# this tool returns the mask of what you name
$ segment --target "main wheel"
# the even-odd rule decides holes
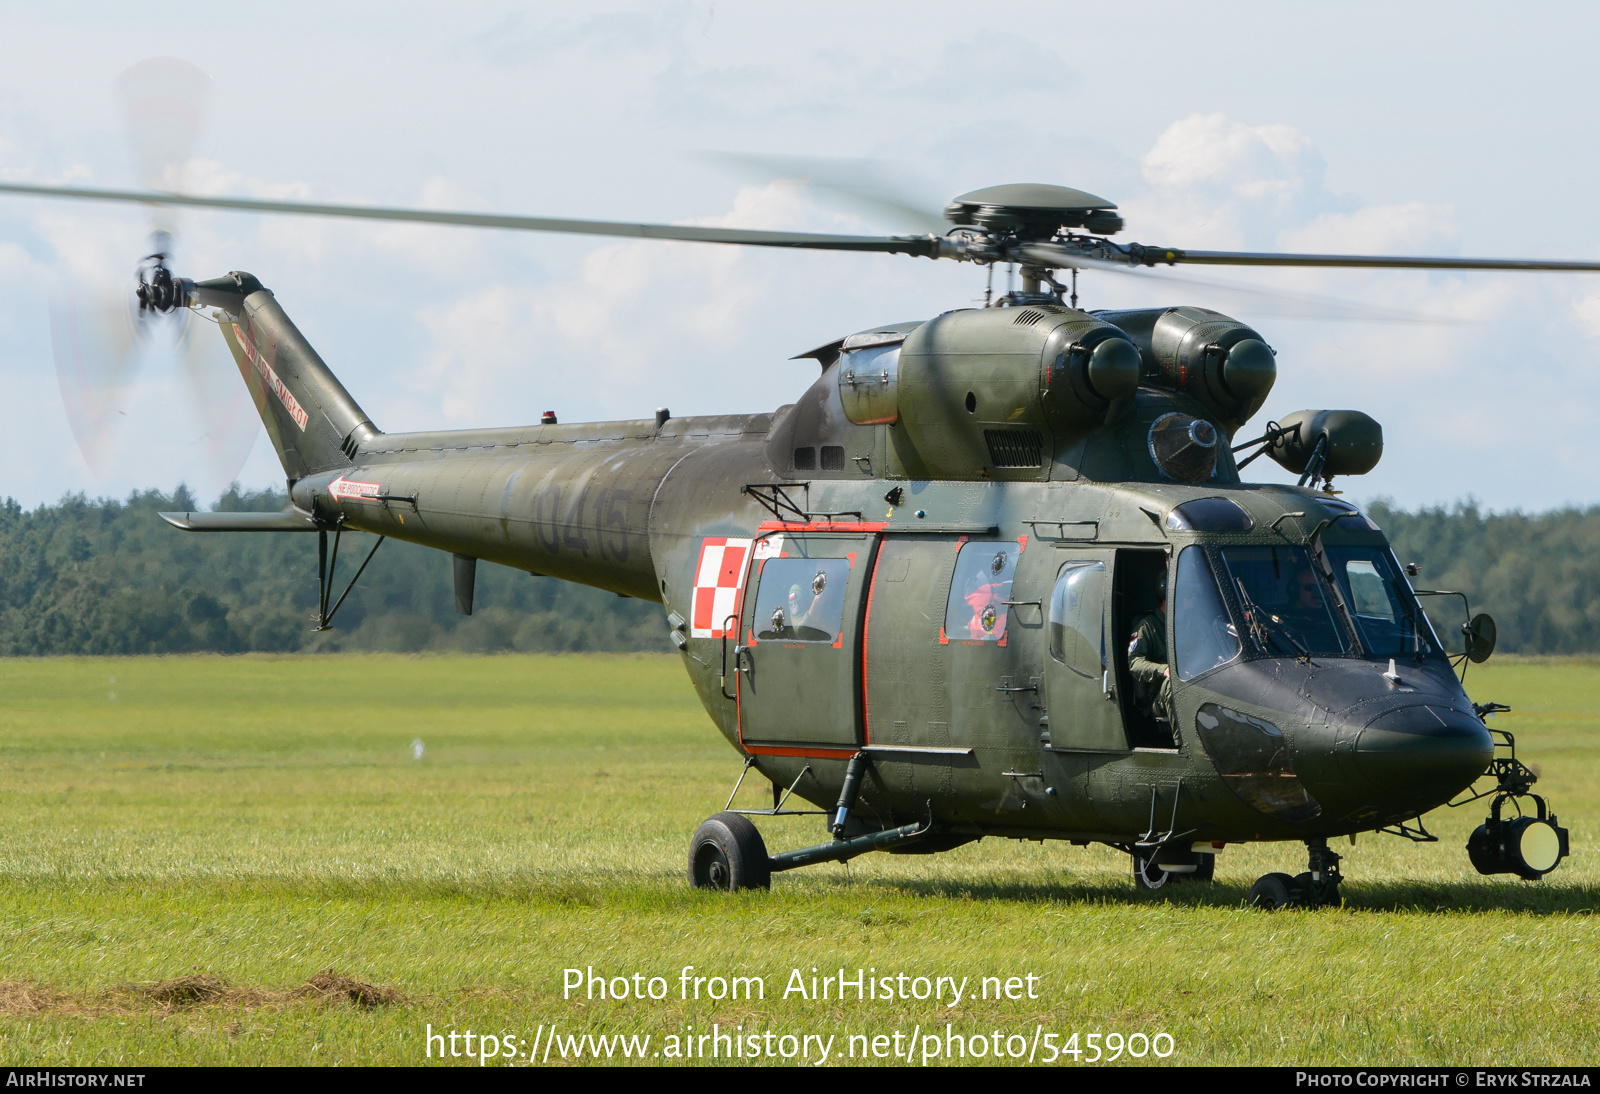
[[[1295,880],[1288,875],[1280,872],[1274,872],[1263,876],[1256,881],[1249,894],[1249,904],[1253,907],[1268,911],[1289,907],[1300,906],[1303,902],[1303,897]]]
[[[769,857],[760,833],[744,815],[723,811],[703,822],[693,836],[689,853],[689,880],[694,887],[727,891],[770,887]]]

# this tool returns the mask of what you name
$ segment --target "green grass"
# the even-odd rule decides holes
[[[1304,868],[1298,844],[1227,849],[1213,884],[1137,894],[1122,856],[1107,850],[989,840],[937,857],[873,856],[779,876],[771,892],[725,896],[691,891],[682,878],[688,833],[723,803],[739,763],[701,711],[675,659],[654,656],[278,657],[11,660],[0,663],[0,1052],[8,1064],[421,1063],[425,1029],[511,1033],[531,1044],[538,1030],[652,1034],[651,1052],[687,1026],[833,1035],[836,1063],[850,1036],[953,1026],[964,1034],[1170,1033],[1177,1063],[1590,1063],[1600,1023],[1599,733],[1600,661],[1502,659],[1471,671],[1469,692],[1516,707],[1494,724],[1512,730],[1573,837],[1574,857],[1541,884],[1477,876],[1462,849],[1482,807],[1430,814],[1437,845],[1367,835],[1346,852],[1345,910],[1260,914],[1242,907],[1250,882],[1267,870]],[[1038,975],[1039,999],[968,1001],[951,1011],[934,1003],[782,999],[791,968],[938,976]],[[591,966],[609,975],[661,975],[672,987],[665,1001],[563,1000],[562,969]],[[373,1008],[286,994],[321,969],[399,990],[405,1001]],[[702,975],[764,975],[765,1002],[678,1000],[682,965]],[[188,975],[227,982],[231,993],[193,1006],[170,1005],[137,989]],[[761,822],[774,850],[816,841],[821,827],[813,818]]]

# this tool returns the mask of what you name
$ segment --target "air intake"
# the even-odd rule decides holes
[[[1003,429],[986,429],[984,435],[992,466],[999,468],[1036,468],[1043,464],[1043,439],[1039,432],[1031,430]]]

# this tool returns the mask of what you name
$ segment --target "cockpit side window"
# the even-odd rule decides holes
[[[1175,663],[1180,680],[1188,680],[1236,658],[1242,650],[1236,625],[1230,618],[1222,600],[1203,548],[1193,545],[1184,549],[1178,558],[1174,595],[1171,600],[1175,645]]]
[[[948,599],[944,633],[947,640],[1000,641],[1005,637],[1011,587],[1021,545],[1014,541],[969,541],[960,548]]]
[[[1381,547],[1330,547],[1325,550],[1325,556],[1353,617],[1368,656],[1383,658],[1437,652],[1440,647],[1405,581],[1391,552]]]

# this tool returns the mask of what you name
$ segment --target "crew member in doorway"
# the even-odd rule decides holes
[[[1129,667],[1136,684],[1140,702],[1148,705],[1149,712],[1156,718],[1171,721],[1171,689],[1169,660],[1166,639],[1166,575],[1162,573],[1158,587],[1160,599],[1157,611],[1146,613],[1136,622],[1129,647]]]

